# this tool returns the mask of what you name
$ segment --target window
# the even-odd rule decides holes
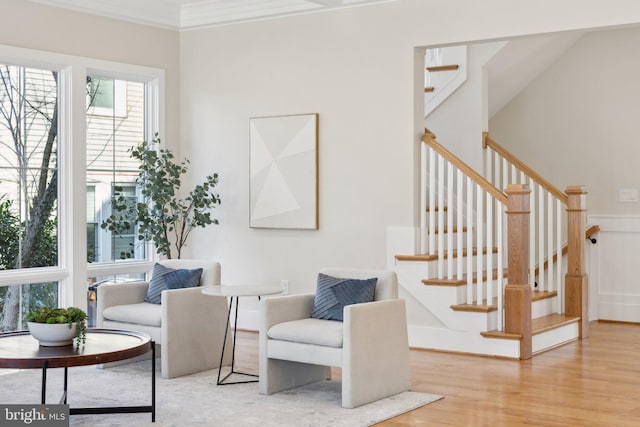
[[[57,165],[57,75],[55,71],[5,65],[0,65],[0,196],[3,230],[0,240],[7,242],[12,251],[3,254],[1,270],[50,266],[58,266],[57,233],[58,174]]]
[[[130,150],[145,139],[145,84],[136,82],[109,79],[103,77],[87,76],[88,89],[86,164],[88,186],[93,188],[92,197],[87,196],[87,216],[92,215],[94,220],[91,232],[95,231],[94,241],[87,240],[87,251],[94,251],[93,261],[98,263],[115,262],[121,260],[144,259],[146,254],[145,245],[136,240],[136,231],[134,227],[117,234],[101,229],[100,225],[112,212],[112,200],[119,195],[124,196],[130,206],[142,200],[138,194],[135,181],[139,164],[130,157]],[[126,110],[118,114],[114,105],[119,105]],[[132,221],[131,212],[123,212]],[[121,86],[124,90],[115,90]]]
[[[58,97],[57,71],[0,64],[0,246],[0,270],[16,270],[59,265],[58,248],[58,169],[57,165]],[[57,282],[41,284],[14,284],[0,288],[0,331],[9,330],[23,326],[22,317],[29,310],[42,304],[57,304],[58,295]]]
[[[0,332],[24,328],[24,313],[37,306],[76,306],[86,310],[90,284],[116,278],[120,281],[143,278],[152,265],[146,246],[136,242],[135,230],[117,237],[108,233],[99,226],[110,213],[112,197],[116,188],[120,188],[131,202],[140,200],[135,182],[137,166],[129,156],[128,149],[161,129],[157,119],[162,116],[162,70],[30,50],[0,45]],[[87,97],[86,106],[71,101]],[[78,160],[85,162],[86,168],[78,167]]]

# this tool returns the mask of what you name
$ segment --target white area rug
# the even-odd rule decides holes
[[[368,426],[440,399],[442,396],[413,392],[406,392],[353,409],[341,408],[340,382],[325,381],[268,396],[260,395],[256,383],[216,386],[217,369],[170,380],[162,379],[158,372],[156,386],[156,423],[151,423],[150,413],[127,414],[72,415],[71,426],[174,426],[241,427],[300,426],[315,427],[338,426]],[[144,361],[106,369],[98,369],[93,366],[69,368],[69,405],[75,407],[150,405],[150,361]],[[33,369],[0,376],[0,404],[40,404],[41,370]],[[63,369],[49,369],[48,374],[47,403],[55,403],[59,400],[62,389]]]

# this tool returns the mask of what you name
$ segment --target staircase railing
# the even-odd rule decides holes
[[[557,293],[555,312],[560,314],[564,313],[564,275],[566,267],[563,263],[563,248],[567,239],[567,195],[555,187],[540,175],[491,138],[488,133],[483,132],[483,147],[486,151],[485,177],[496,187],[505,190],[509,184],[527,184],[531,190],[529,204],[531,214],[529,222],[530,232],[529,240],[528,283],[532,284],[534,291]]]
[[[437,259],[436,275],[438,279],[466,285],[466,304],[477,306],[479,310],[496,310],[497,314],[495,329],[502,330],[502,326],[505,246],[502,241],[506,221],[504,212],[508,200],[505,194],[437,142],[434,134],[427,130],[423,138],[422,155],[421,239],[421,252]],[[484,272],[487,276],[486,282],[482,281]]]

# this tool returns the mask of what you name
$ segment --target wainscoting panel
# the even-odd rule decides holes
[[[589,224],[599,225],[601,231],[595,236],[598,242],[594,245],[588,244],[588,264],[590,308],[590,319],[597,319],[631,322],[640,322],[640,216],[622,216],[590,215],[588,219]]]

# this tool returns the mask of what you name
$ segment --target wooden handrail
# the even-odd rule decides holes
[[[504,205],[507,205],[507,196],[482,176],[436,141],[435,136],[432,132],[425,128],[425,133],[422,141],[431,147],[459,170],[469,177],[485,191],[490,194]]]
[[[588,239],[594,234],[600,231],[600,227],[597,225],[592,225],[586,229],[585,234],[585,238]],[[564,244],[562,248],[562,256],[567,255],[568,251],[568,244]],[[555,252],[552,258],[552,263],[556,263],[559,255]],[[549,261],[548,259],[543,262],[543,269],[546,270],[548,269]],[[540,266],[536,266],[534,275],[538,275],[540,270]]]
[[[566,205],[568,199],[566,194],[558,189],[550,183],[539,174],[532,169],[503,147],[494,141],[490,136],[488,132],[483,132],[483,149],[489,147],[505,158],[517,167],[547,191]]]

